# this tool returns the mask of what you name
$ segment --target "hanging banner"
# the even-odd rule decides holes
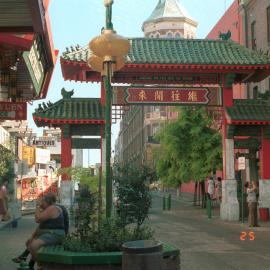
[[[35,152],[36,159],[36,163],[43,164],[47,164],[50,160],[50,150],[46,149],[36,148],[36,154]]]
[[[27,120],[27,106],[26,102],[0,102],[0,120]]]
[[[150,87],[146,86],[138,87],[132,86],[128,87],[118,86],[113,87],[113,105],[126,105],[130,104],[147,105],[162,105],[166,106],[187,105],[199,105],[218,106],[222,106],[222,100],[221,89],[217,87],[174,87],[170,86],[166,87]]]
[[[51,192],[57,195],[58,191],[57,186],[57,178],[53,178],[49,175],[44,176],[32,178],[26,178],[22,179],[18,185],[17,190],[18,188],[18,193],[22,197],[18,197],[18,199],[21,199],[23,203],[24,202],[34,201],[40,198],[45,194],[49,192]]]
[[[22,159],[26,161],[29,166],[32,166],[35,162],[35,148],[30,146],[23,146],[22,153]]]

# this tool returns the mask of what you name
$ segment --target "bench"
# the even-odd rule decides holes
[[[85,270],[121,270],[122,258],[122,252],[106,252],[90,253],[65,251],[62,246],[48,246],[40,249],[38,253],[38,262],[40,262],[43,270],[59,270],[63,269],[68,270],[78,270],[76,269]],[[180,251],[175,247],[169,244],[163,243],[163,270],[180,270]]]

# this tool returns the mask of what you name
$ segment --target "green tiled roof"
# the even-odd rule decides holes
[[[270,121],[270,103],[269,101],[261,100],[248,99],[246,100],[243,99],[239,100],[234,100],[234,103],[232,107],[227,107],[226,110],[229,120],[234,121]]]
[[[225,65],[240,65],[244,66],[270,64],[270,57],[266,55],[246,48],[232,41],[197,39],[170,39],[130,38],[131,48],[125,60],[126,64],[180,64]],[[78,47],[72,47],[63,53],[62,59],[79,62],[86,62],[91,53],[87,46],[83,47],[76,46]]]
[[[104,110],[100,102],[99,98],[64,98],[53,104],[47,104],[43,103],[43,106],[39,105],[39,109],[38,107],[33,114],[35,120],[39,118],[43,119],[56,120],[62,120],[66,119],[71,120],[104,120]]]

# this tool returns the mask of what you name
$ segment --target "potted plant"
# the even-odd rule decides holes
[[[61,247],[45,247],[40,250],[38,255],[38,259],[42,264],[43,270],[56,269],[78,269],[75,267],[80,267],[80,269],[89,269],[93,270],[104,269],[116,270],[121,269],[122,257],[122,244],[129,241],[153,239],[153,230],[148,226],[143,223],[147,217],[149,209],[151,205],[151,198],[149,190],[145,182],[147,178],[147,169],[143,167],[126,166],[119,166],[115,167],[113,181],[116,192],[119,202],[119,209],[112,217],[106,218],[103,214],[98,220],[98,191],[88,185],[80,185],[76,208],[74,212],[75,216],[75,229],[72,233],[68,235]],[[166,259],[173,251],[179,255],[179,251],[166,245],[165,251]]]

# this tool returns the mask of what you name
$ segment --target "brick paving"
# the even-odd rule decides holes
[[[225,222],[220,220],[218,208],[214,210],[213,219],[208,219],[205,210],[198,207],[194,207],[188,199],[181,200],[172,200],[172,211],[162,211],[162,196],[154,196],[153,210],[151,210],[150,221],[156,232],[156,238],[175,245],[181,250],[181,270],[270,270],[270,222],[260,222],[261,227],[250,230],[247,225],[239,222]],[[253,232],[255,236],[255,240],[251,242],[247,236],[245,241],[240,241],[240,236],[242,232]]]
[[[12,228],[9,226],[1,229],[0,232],[0,270],[14,270],[18,268],[18,265],[12,262],[11,258],[15,257],[23,251],[25,247],[25,242],[31,234],[35,227],[36,226],[34,220],[33,216],[23,216],[18,222],[18,228]]]
[[[218,211],[216,208],[210,221],[206,216],[206,212],[199,207],[193,207],[189,199],[185,198],[179,200],[175,198],[172,202],[172,211],[162,211],[162,196],[154,195],[153,206],[150,216],[150,222],[154,228],[156,233],[156,238],[168,243],[175,244],[181,251],[181,270],[270,270],[270,222],[264,223],[261,222],[261,227],[250,230],[247,225],[239,222],[226,222],[219,220]],[[0,270],[10,270],[17,269],[18,265],[11,262],[11,258],[18,255],[24,248],[25,241],[28,237],[35,227],[33,216],[23,216],[19,223],[18,228],[14,229],[7,227],[0,230]],[[240,241],[240,234],[244,231],[246,232],[253,231],[255,235],[255,240],[251,242],[248,238],[244,241]]]

